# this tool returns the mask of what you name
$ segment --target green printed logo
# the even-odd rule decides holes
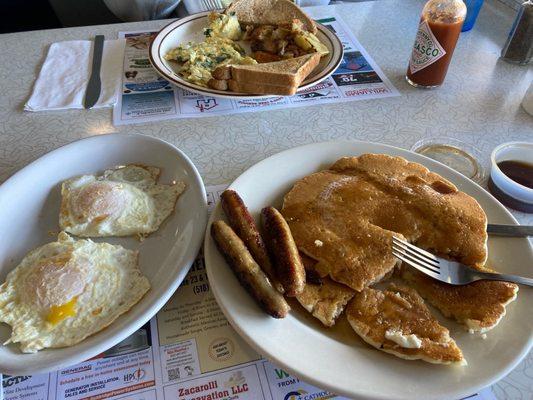
[[[283,369],[279,369],[275,368],[275,372],[278,379],[282,379],[290,377],[289,376],[289,374],[285,371]]]

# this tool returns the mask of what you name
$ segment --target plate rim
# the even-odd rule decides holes
[[[244,340],[259,354],[264,358],[282,367],[290,373],[319,388],[326,389],[343,396],[381,400],[391,400],[390,395],[381,394],[343,390],[335,387],[333,383],[326,382],[304,372],[299,371],[283,362],[280,358],[258,344],[253,337],[239,326],[219,297],[222,296],[217,285],[210,285],[218,304],[231,325]],[[227,188],[234,188],[249,171],[293,151],[300,151],[306,148],[323,146],[327,145],[338,146],[345,144],[352,146],[357,145],[364,145],[377,146],[385,151],[389,149],[397,152],[414,154],[423,158],[430,163],[435,163],[444,168],[460,179],[466,179],[478,189],[480,189],[499,205],[498,206],[517,226],[519,223],[512,213],[496,199],[493,195],[480,185],[444,164],[428,157],[400,147],[376,142],[357,140],[341,140],[333,141],[316,142],[293,147],[271,155],[247,168]],[[447,399],[451,396],[462,398],[480,390],[500,380],[513,370],[527,355],[531,351],[533,344],[533,331],[529,335],[528,342],[506,367],[493,374],[488,378],[483,379],[484,384],[479,384],[450,393],[430,395],[424,398]],[[210,254],[206,249],[212,240],[209,230],[213,221],[221,212],[221,205],[219,200],[209,218],[204,239],[204,254],[208,281],[211,282],[215,279],[209,262]],[[533,246],[529,242],[529,250],[533,251]],[[397,398],[404,398],[401,393]],[[416,398],[412,394],[411,396],[406,398]],[[416,162],[411,160],[407,161]]]
[[[84,362],[94,357],[125,339],[151,320],[168,301],[180,285],[195,259],[203,243],[204,229],[198,228],[194,234],[191,245],[185,249],[183,265],[189,265],[184,269],[176,269],[176,274],[174,278],[163,291],[161,295],[155,299],[142,314],[111,337],[104,337],[95,345],[84,350],[65,357],[56,359],[51,355],[46,367],[35,369],[28,363],[21,367],[12,365],[8,362],[0,361],[0,374],[21,375],[37,374],[51,372]],[[196,186],[201,189],[199,192],[202,198],[202,203],[199,207],[199,225],[205,227],[207,223],[207,196],[202,177],[192,160],[181,150],[172,144],[162,139],[141,134],[116,132],[107,134],[91,136],[72,141],[49,151],[21,168],[0,184],[0,196],[16,183],[17,178],[44,161],[54,157],[59,152],[68,151],[69,147],[79,146],[82,142],[114,140],[115,137],[122,141],[130,138],[155,142],[170,148],[178,154],[191,173],[189,186]],[[48,352],[69,348],[76,348],[79,344],[62,348],[42,349]],[[23,358],[30,355],[21,352],[19,356]],[[94,335],[92,335],[78,343],[80,344]],[[95,334],[106,331],[107,327]]]
[[[155,71],[162,77],[178,87],[201,95],[239,100],[248,100],[281,97],[289,97],[282,95],[268,95],[260,94],[236,93],[205,88],[189,83],[184,80],[179,80],[165,71],[159,64],[163,64],[159,55],[161,46],[164,39],[175,29],[199,18],[204,18],[213,11],[205,11],[203,12],[195,13],[183,18],[178,19],[171,22],[160,29],[150,44],[148,53],[150,62]],[[335,48],[335,41],[340,50],[336,60],[327,64],[331,64],[327,72],[312,81],[299,86],[298,90],[304,90],[323,81],[332,75],[342,62],[344,54],[344,48],[340,39],[336,34],[320,23],[316,22],[317,27],[332,43],[332,47]],[[212,10],[216,12],[222,10]]]

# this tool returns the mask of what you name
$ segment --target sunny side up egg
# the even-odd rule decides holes
[[[49,243],[31,251],[14,270],[9,273],[4,283],[0,286],[0,321],[9,324],[12,328],[11,338],[4,344],[19,343],[21,351],[25,353],[34,353],[41,349],[71,346],[108,326],[119,316],[133,307],[145,294],[150,288],[150,283],[137,267],[138,252],[105,243],[95,243],[87,239],[77,241],[61,231],[56,242]]]
[[[125,236],[136,235],[144,236],[156,231],[164,220],[173,212],[178,198],[185,188],[185,183],[177,182],[170,185],[163,185],[157,183],[160,172],[159,168],[139,165],[129,165],[107,170],[101,175],[85,175],[73,178],[63,182],[61,192],[62,196],[59,223],[61,229],[69,233],[83,237]]]

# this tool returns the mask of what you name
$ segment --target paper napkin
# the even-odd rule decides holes
[[[50,47],[48,54],[33,88],[33,93],[23,109],[30,111],[59,110],[68,109],[82,109],[87,83],[91,73],[93,46],[94,41],[84,40],[54,42]],[[125,40],[106,40],[104,44],[100,75],[101,79],[101,91],[99,99],[94,108],[108,107],[115,104],[117,91],[121,81]]]

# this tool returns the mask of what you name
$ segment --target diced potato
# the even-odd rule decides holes
[[[307,32],[303,32],[297,35],[296,35],[294,40],[296,44],[301,48],[306,51],[313,49],[317,52],[322,56],[327,55],[329,52],[328,48],[322,43],[319,40],[314,34]]]
[[[327,55],[329,52],[328,48],[313,34],[309,32],[306,36],[306,38],[314,49],[322,56]]]
[[[312,49],[313,47],[311,44],[303,34],[300,34],[295,36],[294,40],[297,46],[301,48],[306,51],[308,51]]]

